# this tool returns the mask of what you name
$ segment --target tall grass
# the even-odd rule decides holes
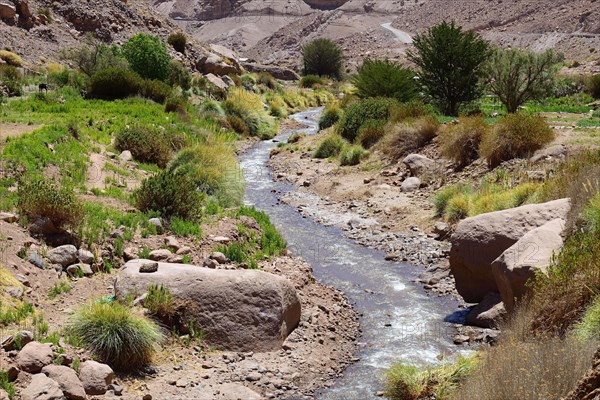
[[[340,135],[333,133],[324,138],[319,144],[317,148],[313,153],[313,157],[321,159],[332,157],[339,155],[343,148],[348,144]]]
[[[398,160],[409,153],[422,147],[432,140],[436,136],[439,124],[435,118],[431,116],[425,116],[412,120],[407,120],[406,122],[390,123],[385,127],[386,133],[382,140],[380,141],[378,146],[382,152],[393,160]]]
[[[259,95],[248,91],[242,88],[234,87],[228,92],[227,98],[224,102],[224,108],[226,112],[235,115],[243,120],[248,125],[250,134],[260,138],[265,139],[274,137],[277,132],[277,125],[274,120],[265,109],[262,99]]]
[[[151,361],[155,348],[164,338],[162,331],[156,323],[140,315],[136,315],[133,310],[117,302],[106,303],[102,302],[94,302],[78,310],[71,319],[70,328],[74,334],[80,338],[85,347],[101,360],[118,370],[133,370],[145,366]]]
[[[445,157],[453,161],[456,167],[460,168],[465,166],[479,157],[479,146],[484,136],[488,133],[491,128],[485,121],[483,117],[466,117],[460,119],[459,123],[446,125],[441,131],[439,136],[441,145],[441,154]]]

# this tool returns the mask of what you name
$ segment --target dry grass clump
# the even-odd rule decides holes
[[[234,87],[227,93],[227,98],[224,103],[224,108],[227,113],[234,115],[243,120],[248,127],[250,135],[258,137],[262,139],[266,139],[274,137],[277,131],[277,125],[274,119],[265,109],[261,96],[238,87]]]
[[[491,126],[486,123],[483,117],[466,117],[461,119],[459,123],[446,125],[441,131],[439,136],[441,145],[441,154],[445,157],[453,161],[457,168],[461,168],[466,166],[479,157],[479,147],[483,137],[489,133]]]
[[[387,131],[384,137],[380,142],[380,148],[382,152],[393,160],[398,160],[412,151],[421,148],[435,137],[439,127],[438,121],[432,116],[417,117],[414,121],[390,124],[386,128]]]
[[[555,138],[555,133],[546,123],[545,119],[541,116],[537,115],[528,115],[527,114],[510,114],[504,117],[497,123],[492,131],[484,136],[480,146],[480,154],[487,160],[489,167],[495,167],[505,161],[529,156],[549,143]]]
[[[12,52],[5,50],[0,50],[0,59],[1,59],[9,65],[17,67],[19,67],[23,66],[23,62],[22,58],[18,55]]]

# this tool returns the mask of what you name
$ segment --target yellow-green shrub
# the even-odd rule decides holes
[[[386,133],[380,144],[380,148],[382,152],[394,160],[398,160],[410,152],[420,148],[429,142],[436,136],[439,124],[435,118],[431,116],[420,117],[414,120],[398,123],[391,123],[386,126]]]
[[[8,64],[17,67],[21,67],[23,66],[23,62],[22,58],[18,55],[12,52],[5,50],[0,50],[0,59],[1,59]]]
[[[459,123],[446,125],[440,132],[439,137],[441,147],[440,151],[443,156],[453,161],[456,167],[463,167],[467,165],[478,158],[479,153],[479,148],[482,138],[488,133],[491,128],[482,117],[465,117],[460,119]]]
[[[361,159],[365,154],[365,150],[361,146],[357,145],[353,145],[349,146],[345,146],[341,151],[340,156],[340,164],[343,166],[351,166],[360,164]]]
[[[336,134],[330,134],[322,140],[315,151],[313,155],[314,158],[319,158],[321,159],[339,155],[342,150],[348,143],[340,136]]]
[[[224,102],[224,108],[227,113],[235,115],[243,120],[249,128],[250,135],[259,137],[264,139],[273,137],[277,132],[277,125],[272,117],[266,111],[263,104],[262,99],[259,95],[238,87],[232,87],[227,94],[227,98]]]

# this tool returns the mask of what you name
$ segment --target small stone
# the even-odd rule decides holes
[[[159,250],[154,250],[150,252],[149,259],[155,261],[162,261],[166,260],[172,256],[172,254],[169,250],[165,249],[157,249]]]
[[[258,372],[252,372],[248,374],[245,379],[250,382],[253,382],[258,381],[262,378],[262,374],[261,374]]]
[[[191,253],[191,248],[187,246],[182,246],[176,251],[176,255],[186,255]]]
[[[215,269],[219,264],[217,261],[209,258],[208,258],[203,261],[203,266],[208,268]]]
[[[142,400],[152,400],[152,398],[153,398],[151,394],[145,394],[142,398]]]
[[[226,264],[230,261],[229,260],[222,252],[214,252],[210,255],[210,259],[217,261],[220,264]]]
[[[138,252],[135,248],[131,247],[126,247],[123,252],[123,257],[125,261],[130,261],[130,260],[138,258]]]
[[[53,249],[48,252],[47,257],[50,262],[54,264],[58,264],[65,267],[76,262],[77,260],[77,248],[72,245],[63,245]]]
[[[163,232],[163,227],[162,220],[159,218],[152,218],[147,221],[150,223],[150,224],[156,227],[157,231],[159,234]]]
[[[17,215],[11,213],[1,212],[0,213],[0,221],[8,222],[9,223],[13,223],[17,221],[18,219]]]
[[[157,271],[158,269],[158,262],[146,261],[147,262],[142,262],[139,267],[139,272],[142,273],[152,273]]]
[[[120,396],[122,395],[124,388],[121,386],[117,384],[111,383],[113,384],[108,385],[108,390],[112,390],[115,395]]]
[[[85,391],[88,395],[102,395],[108,390],[108,386],[112,383],[114,376],[113,370],[107,365],[95,361],[89,360],[82,363],[80,367],[79,377],[83,384]]]
[[[43,259],[37,252],[33,251],[29,254],[28,259],[28,261],[35,266],[41,269],[46,269],[47,267],[46,263]]]
[[[223,236],[217,236],[213,238],[213,242],[214,241],[218,243],[227,243],[231,240],[227,237]]]
[[[77,252],[77,256],[78,258],[82,263],[91,264],[95,261],[95,258],[92,252],[83,249],[79,249]]]
[[[175,237],[171,236],[167,236],[164,240],[165,244],[171,251],[175,252],[181,247],[179,243]]]
[[[132,158],[132,153],[128,150],[124,150],[119,156],[119,158],[123,161],[128,162],[126,161],[131,161],[133,157]]]

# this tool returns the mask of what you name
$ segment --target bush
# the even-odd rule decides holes
[[[360,126],[358,133],[357,140],[366,150],[374,145],[383,137],[385,132],[384,129],[386,122],[381,120],[367,120]]]
[[[148,98],[158,103],[164,103],[166,100],[172,93],[172,89],[169,85],[164,82],[157,80],[143,80],[141,84],[140,90],[139,94],[144,97]]]
[[[586,80],[586,88],[589,93],[596,99],[600,99],[600,74],[596,74],[596,75],[588,77]]]
[[[178,33],[173,33],[168,36],[167,43],[173,47],[177,52],[184,54],[186,49],[187,39],[185,35],[181,32],[176,32]]]
[[[267,72],[260,72],[258,75],[256,80],[257,84],[263,85],[267,87],[268,89],[273,90],[277,90],[280,86],[276,79],[269,73]]]
[[[157,174],[143,181],[141,185],[134,193],[134,201],[137,208],[143,212],[154,211],[166,218],[178,217],[187,220],[197,219],[201,213],[201,207],[206,197],[196,190],[196,185],[189,176],[184,175],[178,176],[169,171],[162,171]]]
[[[422,147],[431,141],[436,135],[439,125],[436,118],[430,116],[428,117],[421,117],[412,121],[402,122],[404,123],[389,124],[385,127],[387,131],[384,137],[380,142],[381,151],[393,160],[398,160],[407,154]]]
[[[118,370],[134,370],[147,365],[151,359],[157,345],[165,338],[157,324],[143,316],[137,315],[131,309],[116,302],[95,302],[77,311],[72,319],[70,329],[96,357]]]
[[[538,115],[512,114],[502,118],[488,134],[484,136],[480,148],[480,154],[485,157],[490,167],[494,167],[507,160],[529,156],[553,140],[555,136],[554,132],[546,123],[543,117]]]
[[[479,147],[483,137],[489,132],[491,128],[482,117],[466,117],[460,119],[459,123],[446,125],[439,135],[441,147],[440,151],[443,156],[453,161],[456,167],[461,168],[469,164],[478,158]]]
[[[191,87],[192,75],[188,68],[179,61],[173,60],[170,64],[168,80],[168,84],[174,87],[177,86],[181,87],[184,90],[189,90]]]
[[[383,97],[394,98],[402,102],[410,101],[416,97],[417,93],[413,72],[400,66],[393,61],[385,60],[374,60],[366,58],[359,67],[356,75],[352,78],[352,82],[356,87],[358,91],[358,96],[362,98],[377,97]]]
[[[319,130],[323,130],[332,126],[339,121],[343,113],[338,102],[332,102],[327,105],[324,110],[320,117],[319,122]]]
[[[225,113],[221,105],[218,101],[212,100],[208,99],[210,100],[205,100],[200,106],[200,112],[212,113],[218,116],[225,116]]]
[[[581,340],[598,340],[600,337],[600,297],[596,297],[591,305],[586,310],[580,322],[575,325],[574,330],[577,337]]]
[[[399,104],[396,100],[385,98],[370,98],[361,100],[351,105],[346,109],[337,126],[336,132],[350,142],[354,142],[358,133],[360,126],[367,120],[387,120],[391,110]]]
[[[400,122],[425,116],[434,116],[434,110],[429,106],[418,100],[415,100],[400,104],[391,110],[389,120],[391,122]]]
[[[302,48],[303,66],[303,75],[310,75],[327,76],[334,79],[340,79],[342,75],[343,53],[342,49],[330,39],[320,38],[312,41]]]
[[[243,119],[236,115],[228,114],[226,118],[227,118],[227,121],[233,130],[237,133],[241,135],[249,135],[250,133],[250,129]]]
[[[324,83],[324,79],[320,76],[316,75],[305,75],[300,79],[299,83],[299,87],[304,88],[313,88],[316,86],[322,85]]]
[[[135,161],[146,163],[153,163],[162,168],[166,167],[172,156],[173,151],[178,150],[184,147],[186,143],[185,137],[180,133],[158,129],[148,126],[134,125],[118,132],[115,139],[115,148],[120,151],[130,150]]]
[[[161,42],[159,37],[143,33],[139,33],[131,37],[128,41],[123,44],[122,49],[124,55],[133,70],[145,79],[158,80],[165,81],[169,75],[170,63],[170,59],[165,45]]]
[[[141,78],[135,73],[127,69],[109,68],[94,73],[91,78],[88,92],[91,97],[105,99],[121,99],[138,94],[142,88],[143,83]]]
[[[340,164],[343,166],[351,166],[358,165],[361,159],[365,153],[364,149],[360,146],[356,145],[348,146],[343,148],[340,154]]]
[[[21,67],[23,66],[23,62],[22,58],[18,55],[12,52],[5,50],[0,50],[0,59],[7,63],[8,65],[16,67]]]
[[[184,95],[180,94],[175,94],[177,95],[172,94],[166,99],[165,104],[165,112],[176,112],[181,114],[185,114],[187,110],[187,99]]]
[[[143,301],[144,306],[151,314],[156,316],[162,321],[166,322],[172,319],[175,313],[175,306],[172,295],[168,289],[162,285],[155,285],[153,284],[148,287],[147,294]]]
[[[10,65],[0,65],[0,78],[2,78],[2,80],[19,81],[23,78],[22,74],[21,73],[17,67]]]
[[[305,133],[299,132],[295,132],[290,135],[287,141],[288,144],[291,144],[299,142],[300,140],[306,136]]]
[[[200,144],[183,150],[169,163],[168,171],[176,176],[186,176],[193,182],[196,190],[218,201],[219,206],[226,208],[240,205],[244,191],[244,182],[243,175],[236,157],[230,148],[223,145],[217,145],[209,146]]]
[[[480,96],[479,83],[482,73],[482,64],[487,59],[489,52],[489,44],[478,33],[464,30],[453,22],[449,23],[445,21],[429,29],[427,33],[414,37],[413,44],[416,51],[408,51],[408,57],[418,68],[419,81],[424,87],[427,93],[439,106],[442,112],[446,115],[457,116],[461,105],[473,101]]]
[[[34,221],[39,218],[47,218],[55,227],[60,229],[68,227],[73,228],[77,227],[81,222],[83,215],[83,208],[81,203],[71,187],[64,186],[49,180],[39,179],[20,183],[18,193],[18,209],[20,214],[28,217],[29,221]]]
[[[453,185],[447,186],[437,193],[434,199],[434,205],[436,212],[436,216],[440,217],[444,216],[448,203],[451,199],[459,194],[467,194],[471,191],[469,186],[457,184],[458,185]]]
[[[259,95],[249,92],[242,88],[234,87],[229,90],[227,98],[224,103],[224,108],[227,113],[234,115],[240,118],[245,122],[249,129],[250,135],[257,136],[262,139],[266,139],[274,137],[277,131],[277,127],[275,121],[267,112],[264,107],[262,99]]]
[[[469,216],[470,204],[470,199],[468,195],[463,194],[459,194],[452,197],[448,200],[444,215],[445,220],[452,223],[456,223],[465,218]]]
[[[67,60],[71,61],[75,67],[89,77],[93,76],[97,72],[101,70],[113,68],[120,69],[128,69],[129,66],[123,55],[119,46],[115,45],[110,46],[97,39],[90,32],[83,37],[85,43],[82,47],[64,52],[62,56]]]
[[[339,155],[344,146],[348,143],[340,136],[336,134],[330,134],[324,139],[320,142],[312,157],[322,159]]]

